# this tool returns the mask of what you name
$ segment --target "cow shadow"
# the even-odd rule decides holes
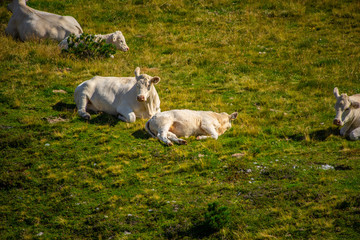
[[[89,112],[92,117],[90,120],[85,120],[84,118],[84,121],[86,121],[91,124],[100,125],[108,125],[113,127],[119,122],[123,122],[116,118],[116,117],[106,113],[98,113],[98,115],[96,116],[94,116],[95,112],[89,111]]]
[[[120,120],[114,116],[102,112],[98,113],[95,112],[90,110],[89,112],[91,116],[91,120],[86,120],[80,117],[79,117],[82,121],[97,125],[104,125],[115,126]],[[60,111],[58,112],[76,113],[77,109],[76,104],[69,104],[61,101],[52,106],[53,110]]]
[[[328,129],[323,129],[315,131],[311,133],[310,134],[310,138],[319,141],[325,141],[328,137],[332,135],[339,136],[340,136],[340,131],[338,128],[330,127],[326,128]]]
[[[309,138],[312,140],[319,141],[325,141],[328,137],[332,135],[336,136],[340,136],[340,131],[338,128],[330,127],[326,128],[328,129],[323,129],[314,131],[309,134]],[[301,141],[305,140],[305,138],[304,134],[300,133],[292,135],[291,134],[288,138],[295,141]]]
[[[52,109],[57,111],[64,112],[72,112],[76,111],[76,104],[71,104],[65,103],[61,101],[59,102],[57,102],[54,106],[53,104]]]
[[[136,138],[137,139],[148,139],[152,137],[143,129],[140,130],[138,130],[133,133],[132,132],[132,136]]]

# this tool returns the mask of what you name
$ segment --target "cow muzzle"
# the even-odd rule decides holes
[[[141,102],[145,102],[145,97],[142,95],[138,95],[137,97],[137,101]]]
[[[340,120],[338,119],[334,119],[333,122],[334,125],[341,126],[342,125]]]

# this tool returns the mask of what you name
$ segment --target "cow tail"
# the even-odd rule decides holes
[[[156,138],[155,134],[151,131],[149,125],[151,123],[149,123],[151,119],[147,121],[145,125],[145,130],[154,138]]]

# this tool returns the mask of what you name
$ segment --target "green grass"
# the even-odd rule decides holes
[[[1,239],[188,239],[198,238],[213,239],[360,239],[359,142],[351,142],[339,136],[339,129],[332,125],[335,99],[332,92],[335,86],[349,94],[360,93],[360,6],[358,1],[323,0],[319,1],[234,1],[224,0],[202,1],[112,1],[54,1],[29,0],[28,5],[40,10],[74,16],[88,34],[103,34],[121,30],[131,50],[125,53],[118,51],[113,59],[82,60],[62,55],[55,42],[49,41],[18,42],[4,34],[10,15],[4,2],[0,3],[0,231]],[[73,98],[74,89],[78,84],[95,76],[132,76],[136,66],[149,75],[162,77],[157,87],[163,111],[178,108],[232,112],[238,111],[239,115],[232,128],[216,140],[197,141],[192,136],[186,146],[166,147],[157,140],[149,138],[144,129],[145,120],[138,120],[133,124],[124,123],[106,114],[94,114],[88,123],[78,116]],[[229,219],[219,231],[203,231],[209,204],[215,202],[229,211]],[[329,164],[334,168],[324,171],[323,166]],[[64,119],[60,122],[49,123],[54,119]]]

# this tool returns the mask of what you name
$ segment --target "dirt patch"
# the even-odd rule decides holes
[[[54,124],[60,122],[66,122],[69,120],[64,118],[58,117],[48,117],[44,119],[51,124]]]
[[[54,90],[51,92],[56,93],[60,93],[64,94],[68,93],[64,90],[60,90],[62,89],[58,90]]]

